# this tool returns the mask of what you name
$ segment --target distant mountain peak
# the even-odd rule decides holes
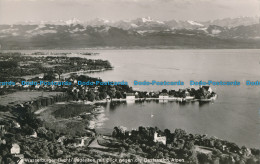
[[[251,17],[243,17],[229,18],[219,19],[207,21],[202,21],[186,20],[188,21],[183,20],[179,20],[171,19],[173,20],[163,21],[154,19],[149,16],[145,17],[142,17],[130,20],[123,20],[113,21],[105,19],[100,18],[96,18],[88,21],[82,21],[76,18],[74,18],[67,20],[45,21],[27,21],[16,23],[19,25],[42,25],[46,24],[55,25],[74,25],[79,24],[83,26],[91,26],[95,27],[104,26],[108,26],[120,28],[126,30],[145,31],[150,30],[161,31],[179,29],[195,29],[206,28],[212,25],[216,25],[217,26],[230,28],[240,26],[247,26],[257,24],[259,24],[260,21],[259,16]]]
[[[144,23],[147,22],[152,22],[154,20],[150,18],[152,17],[147,16],[149,17],[147,17],[141,18]]]
[[[81,21],[76,18],[73,18],[64,22],[68,25],[75,24],[81,24],[83,22]]]
[[[200,23],[190,20],[187,21],[187,22],[192,25],[199,26],[203,27],[204,25]]]

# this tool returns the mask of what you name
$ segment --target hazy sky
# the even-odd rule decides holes
[[[42,20],[46,21],[55,20],[67,20],[75,17],[83,21],[98,18],[113,20],[128,19],[133,19],[139,17],[145,17],[149,16],[155,19],[162,20],[169,20],[173,19],[182,20],[193,20],[202,21],[229,17],[250,16],[260,16],[260,0],[0,0],[0,24],[9,23],[14,23],[22,21],[28,21],[30,20],[35,21]]]

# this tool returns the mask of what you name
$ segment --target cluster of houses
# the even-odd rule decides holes
[[[19,144],[15,142],[16,143],[11,143],[10,154],[11,154],[14,161],[16,161],[17,164],[24,164],[24,156],[21,152]],[[5,136],[6,133],[7,135],[6,125],[1,124],[0,127],[0,135],[1,133],[0,140],[0,147],[8,144],[6,140],[3,138],[1,137]],[[9,121],[10,125],[12,128],[16,128],[20,129],[20,124],[14,121]]]
[[[197,100],[195,99],[202,100],[203,100],[202,98],[198,97],[199,94],[205,97],[204,100],[208,100],[212,100],[216,98],[216,95],[212,90],[210,86],[200,86],[198,90],[193,89],[195,88],[189,89],[191,88],[183,89],[179,89],[178,91],[160,92],[147,92],[144,98],[142,99],[158,99],[159,101],[166,102],[169,100],[173,100],[181,102],[184,101]],[[137,92],[133,93],[126,93],[126,101],[133,102],[136,100],[140,99],[139,97],[139,93]],[[210,96],[213,95],[215,96]]]
[[[137,135],[138,133],[142,133],[142,128],[143,128],[148,131],[149,135],[152,136],[153,136],[153,142],[158,142],[163,144],[166,145],[167,138],[161,133],[156,131],[152,128],[146,128],[142,127],[141,130],[139,127],[139,130],[133,129],[130,131],[128,131],[126,127],[122,126],[118,126],[114,128],[117,129],[117,133],[121,133],[119,134],[125,136]]]
[[[9,151],[10,155],[12,156],[12,160],[16,162],[18,164],[24,164],[24,156],[21,152],[21,148],[20,147],[19,142],[16,141],[12,143],[7,143],[7,142],[4,138],[5,135],[8,134],[7,127],[7,125],[1,124],[0,125],[0,147],[8,144],[11,145]],[[58,138],[57,139],[57,143],[70,147],[76,147],[74,148],[88,146],[95,136],[95,134],[93,131],[87,130],[86,131],[86,136],[80,137],[69,138],[66,136],[61,136]],[[20,129],[20,124],[14,121],[9,121],[10,123],[10,127],[8,123],[8,128],[16,128]],[[32,131],[34,132],[30,135],[25,137],[33,138],[37,138],[37,134],[36,131]]]
[[[64,136],[60,136],[57,140],[58,143],[62,145],[64,145],[70,147],[81,147],[88,146],[93,139],[96,135],[93,131],[87,130],[85,132],[85,136],[71,138],[67,138],[69,137],[62,135]]]

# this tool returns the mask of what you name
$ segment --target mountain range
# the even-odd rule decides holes
[[[60,49],[69,48],[113,47],[118,48],[197,48],[260,48],[260,30],[259,17],[251,17],[229,18],[218,20],[201,22],[189,20],[185,21],[169,20],[171,21],[159,21],[148,17],[144,18],[139,18],[132,20],[111,21],[102,19],[96,19],[89,21],[81,21],[75,18],[67,21],[54,21],[46,22],[42,21],[38,22],[22,22],[11,25],[0,25],[0,43],[2,49],[49,49],[56,48]]]

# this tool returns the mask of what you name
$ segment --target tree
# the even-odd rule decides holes
[[[49,72],[46,74],[45,74],[43,79],[45,80],[52,81],[55,79],[55,73],[50,71],[51,72]]]
[[[176,138],[181,139],[185,136],[187,135],[186,131],[181,129],[175,129],[174,135]]]
[[[163,93],[168,93],[167,89],[163,89],[162,92]]]
[[[107,93],[105,92],[100,92],[99,97],[101,100],[108,98],[107,97]]]
[[[94,92],[93,91],[89,91],[88,93],[87,91],[87,97],[89,101],[94,101],[96,96]]]
[[[123,96],[120,91],[116,91],[116,94],[115,95],[117,99],[123,98]]]
[[[15,139],[19,141],[19,139],[20,141],[22,137],[20,133],[18,133],[15,135]]]
[[[62,68],[61,67],[57,67],[56,66],[55,71],[58,75],[59,76],[59,80],[60,80],[60,76],[63,72]]]
[[[125,152],[125,148],[124,147],[120,147],[119,150],[119,154],[121,154]]]
[[[132,148],[131,147],[128,149],[128,153],[135,154],[137,152]]]

